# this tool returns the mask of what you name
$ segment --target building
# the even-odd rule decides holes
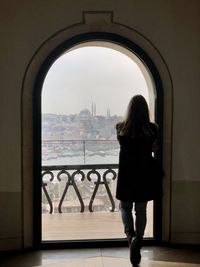
[[[35,128],[33,116],[38,108],[38,94],[34,91],[37,86],[39,87],[42,79],[36,79],[42,65],[48,56],[62,44],[66,43],[69,39],[76,43],[79,37],[83,44],[86,39],[94,40],[95,34],[103,33],[104,39],[117,36],[124,40],[129,40],[146,53],[158,70],[162,84],[163,116],[162,155],[166,176],[164,182],[164,194],[162,206],[162,241],[172,244],[200,244],[200,176],[199,172],[200,128],[200,107],[199,103],[200,95],[200,77],[199,73],[200,65],[200,19],[199,14],[200,2],[196,0],[142,1],[138,0],[116,1],[112,0],[92,1],[52,1],[7,1],[3,0],[1,4],[1,27],[2,39],[0,44],[1,52],[1,96],[0,100],[1,122],[0,136],[1,140],[0,169],[0,208],[1,212],[0,229],[0,250],[7,250],[28,248],[33,246],[33,224],[34,220],[33,209],[33,166],[33,133]]]

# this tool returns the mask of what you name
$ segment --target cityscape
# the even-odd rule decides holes
[[[116,137],[116,131],[115,127],[116,123],[120,121],[121,117],[115,115],[111,116],[109,107],[106,112],[106,116],[102,116],[96,115],[96,104],[92,103],[91,111],[84,109],[77,114],[64,115],[50,114],[42,113],[42,166],[76,165],[87,164],[114,164],[118,163],[119,146]],[[54,213],[58,213],[58,206],[66,185],[66,175],[61,175],[61,182],[57,178],[58,172],[54,171],[52,173],[54,177],[51,182],[48,175],[43,175],[43,181],[46,185],[49,196],[53,204]],[[93,192],[95,184],[94,181],[89,181],[85,178],[83,182],[77,176],[75,182],[86,206],[86,210],[88,210],[89,201]],[[80,204],[77,198],[77,194],[71,187],[64,201],[62,207],[62,212],[80,212]],[[98,193],[94,202],[94,211],[104,211],[110,209],[110,201],[104,186],[99,188]],[[49,205],[43,191],[42,198],[42,213],[49,213]],[[112,181],[112,176],[107,178],[112,195],[114,195],[116,185],[116,181]],[[105,171],[98,170],[101,176],[102,176]],[[86,177],[88,171],[84,171]]]
[[[116,132],[115,127],[116,123],[120,121],[122,117],[115,115],[111,116],[109,107],[106,112],[106,116],[100,115],[96,115],[96,107],[95,103],[92,103],[92,111],[89,111],[89,109],[83,109],[77,114],[64,115],[50,114],[42,113],[42,140],[103,140],[116,140]]]
[[[112,156],[116,157],[119,148],[116,136],[116,131],[115,127],[116,123],[120,121],[122,117],[115,115],[111,116],[109,107],[106,112],[106,116],[96,115],[96,104],[92,103],[91,111],[84,109],[77,114],[64,115],[50,114],[42,114],[42,158],[44,163],[54,160],[55,163],[63,162],[64,157],[67,164],[73,163],[80,164],[86,163],[86,157],[92,164],[91,160],[96,161],[92,163],[97,163],[98,160],[98,156],[102,158],[103,162],[98,162],[99,163],[105,163],[105,156]],[[116,163],[116,158],[114,162],[111,163]],[[111,158],[108,163],[110,163]]]

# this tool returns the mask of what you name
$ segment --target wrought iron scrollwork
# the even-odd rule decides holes
[[[62,181],[61,176],[62,175],[66,176],[67,180],[66,184],[58,205],[58,212],[62,214],[62,205],[65,198],[67,194],[69,187],[72,186],[80,203],[80,212],[84,212],[85,208],[85,204],[77,186],[76,177],[77,175],[81,175],[80,181],[84,182],[85,176],[88,181],[94,184],[94,189],[91,197],[89,203],[89,211],[93,213],[93,203],[97,194],[100,185],[104,185],[111,204],[110,212],[115,212],[115,204],[109,185],[111,179],[114,180],[117,176],[116,170],[119,166],[116,164],[102,164],[96,165],[92,164],[90,165],[72,165],[50,166],[43,166],[42,169],[43,173],[42,174],[42,188],[47,199],[48,203],[50,207],[50,213],[54,212],[53,211],[53,206],[52,201],[46,187],[48,185],[43,180],[44,175],[50,175],[49,183],[55,179],[53,171],[58,171],[56,178],[60,182]],[[112,173],[112,177],[107,177]],[[96,176],[94,182],[94,177],[91,175]]]
[[[59,213],[62,213],[62,204],[66,196],[69,186],[73,186],[73,187],[75,191],[77,196],[80,203],[81,208],[80,212],[84,212],[84,203],[82,198],[75,181],[75,177],[78,173],[79,174],[82,176],[81,181],[83,181],[85,176],[83,172],[80,170],[75,171],[72,175],[67,171],[65,170],[63,170],[58,173],[57,178],[60,182],[61,180],[60,176],[64,174],[67,175],[68,180],[67,182],[64,190],[59,203],[58,208]]]
[[[54,178],[54,175],[51,171],[47,170],[43,172],[42,175],[42,188],[47,199],[48,203],[50,207],[50,211],[49,212],[50,214],[53,213],[53,205],[50,197],[48,192],[46,188],[47,185],[48,184],[43,181],[43,177],[46,175],[50,175],[51,177],[49,181],[52,182]]]
[[[108,170],[104,172],[103,177],[104,184],[109,198],[112,206],[113,207],[109,210],[112,212],[116,211],[115,210],[115,203],[109,187],[108,185],[109,183],[106,178],[107,174],[112,173],[113,175],[112,179],[114,179],[112,180],[116,179],[117,175],[115,171],[111,169],[108,169]]]
[[[90,181],[92,180],[90,176],[93,174],[95,174],[97,176],[97,180],[98,181],[94,182],[95,186],[94,190],[89,203],[89,211],[92,212],[93,212],[93,210],[92,206],[97,192],[100,185],[104,185],[106,189],[106,191],[110,200],[112,207],[110,210],[112,212],[116,211],[115,210],[115,203],[113,198],[108,184],[110,184],[109,183],[106,178],[107,174],[112,173],[113,175],[112,179],[114,180],[116,177],[117,176],[115,171],[111,169],[106,170],[103,174],[103,180],[101,180],[101,176],[99,172],[97,170],[93,169],[94,170],[89,171],[87,175],[87,179]]]
[[[90,182],[92,180],[90,176],[93,174],[95,174],[97,176],[97,180],[98,181],[94,182],[95,186],[94,190],[89,203],[89,211],[92,212],[93,212],[93,211],[92,207],[93,203],[94,200],[100,184],[101,184],[101,176],[99,172],[93,169],[94,170],[89,171],[87,174],[87,178]]]

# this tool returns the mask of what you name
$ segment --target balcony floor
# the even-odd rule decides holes
[[[50,214],[42,214],[42,241],[59,240],[74,240],[97,239],[102,239],[123,238],[125,237],[121,220],[120,213],[118,212],[95,212],[93,213],[86,212],[82,213],[66,213],[58,214],[60,213]],[[147,211],[147,217],[148,223],[146,228],[145,237],[152,237],[152,216],[149,215]]]

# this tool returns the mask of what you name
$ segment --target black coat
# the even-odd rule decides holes
[[[155,134],[149,137],[145,137],[135,138],[126,136],[122,136],[118,135],[118,140],[120,145],[119,162],[119,166],[117,183],[116,198],[123,201],[132,202],[142,202],[156,199],[162,197],[162,182],[163,172],[161,168],[158,164],[156,160],[152,156],[152,146],[155,141],[156,136],[157,132],[157,128],[155,124],[151,124],[153,130]]]

